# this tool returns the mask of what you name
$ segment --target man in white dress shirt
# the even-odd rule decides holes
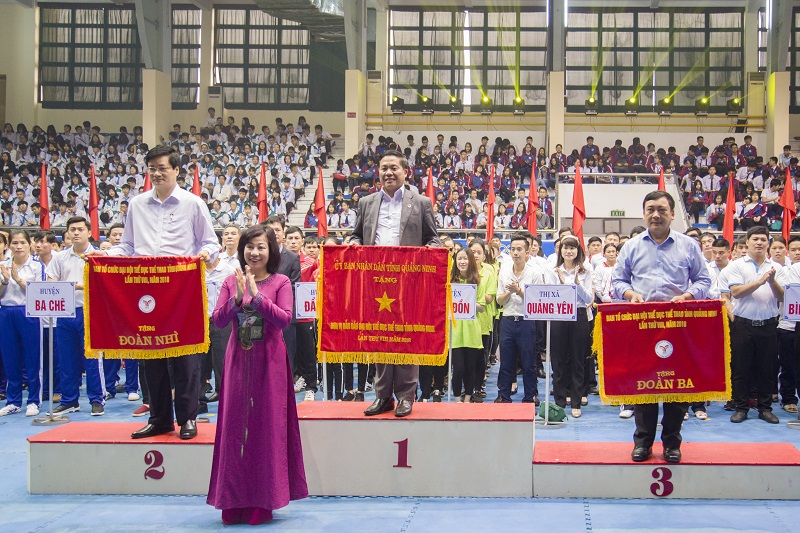
[[[146,162],[154,188],[137,196],[131,201],[121,243],[106,252],[109,256],[199,256],[207,263],[213,262],[218,255],[220,248],[208,209],[202,199],[178,187],[177,180],[181,162],[180,155],[171,147],[160,146],[148,151]],[[193,439],[197,433],[195,420],[199,406],[199,359],[197,353],[180,357],[148,360],[145,366],[145,376],[150,394],[150,419],[146,426],[132,434],[132,439],[143,438],[174,431],[173,421],[177,418],[182,439]],[[173,409],[172,388],[168,371],[168,361],[173,364],[175,415]]]

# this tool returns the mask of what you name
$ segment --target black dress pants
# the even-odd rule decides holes
[[[199,377],[200,369],[198,353],[179,357],[160,359],[150,359],[146,361],[145,374],[150,396],[150,414],[149,423],[158,427],[174,427],[174,420],[177,419],[178,425],[183,425],[189,420],[195,420],[198,412],[199,400]],[[170,375],[168,367],[172,364],[175,391],[174,404],[174,415],[173,408],[172,387],[170,381]]]
[[[679,449],[682,441],[680,433],[684,416],[688,408],[688,403],[674,403],[668,402],[663,404],[662,431],[661,438],[664,448]],[[634,412],[636,427],[634,435],[635,447],[651,447],[655,439],[658,420],[659,404],[643,404],[634,406]]]

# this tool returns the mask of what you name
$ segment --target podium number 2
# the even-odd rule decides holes
[[[412,468],[408,463],[408,438],[405,439],[400,441],[396,441],[393,443],[398,445],[398,450],[397,463],[392,467],[399,468]]]
[[[165,474],[165,470],[163,466],[164,459],[162,453],[156,450],[147,451],[144,457],[144,462],[149,467],[145,470],[144,477],[146,479],[151,478],[149,479],[160,480]]]
[[[652,472],[652,477],[657,481],[650,485],[650,490],[652,494],[658,497],[666,497],[672,494],[674,486],[670,481],[672,474],[671,470],[669,468],[661,467],[657,467]]]

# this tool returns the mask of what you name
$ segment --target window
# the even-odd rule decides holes
[[[790,113],[800,113],[800,8],[794,7],[792,15],[793,20],[791,28],[789,52],[789,59],[787,62],[787,69],[790,74]]]
[[[510,111],[518,94],[524,99],[526,106],[544,109],[546,98],[546,22],[544,9],[523,10],[511,8],[456,10],[409,9],[392,9],[390,13],[389,57],[389,94],[404,98],[406,110],[420,110],[418,98],[424,95],[430,97],[435,109],[448,109],[450,95],[460,97],[465,106],[472,105],[476,110],[484,94],[492,99],[496,109]]]
[[[256,8],[243,7],[215,9],[215,79],[223,88],[225,106],[229,108],[272,109],[290,109],[307,108],[309,100],[308,65],[309,61],[310,33],[297,23],[276,18]]]
[[[758,11],[758,72],[765,72],[767,64],[767,40],[768,32],[766,16],[766,9],[761,7]]]
[[[711,96],[711,111],[724,111],[727,99],[743,94],[743,14],[742,10],[689,12],[685,10],[605,10],[577,9],[570,11],[567,38],[567,105],[570,112],[582,111],[586,98],[594,94],[599,100],[600,110],[623,111],[625,100],[636,93],[641,110],[653,109],[658,100],[671,95],[675,111],[688,112],[693,110],[695,101],[704,96]]]
[[[126,6],[93,7],[89,6],[73,7],[69,4],[51,5],[40,7],[39,49],[40,55],[39,78],[39,101],[47,108],[122,109],[142,109],[142,66],[141,51],[133,8]]]
[[[201,21],[202,10],[187,6],[173,6],[172,18],[172,109],[196,109],[199,100],[200,70]]]

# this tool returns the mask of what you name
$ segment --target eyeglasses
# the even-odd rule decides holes
[[[170,167],[162,166],[158,167],[154,167],[150,166],[151,167],[147,167],[147,169],[151,174],[155,174],[156,172],[163,173],[161,174],[166,173],[172,170],[174,170]]]

